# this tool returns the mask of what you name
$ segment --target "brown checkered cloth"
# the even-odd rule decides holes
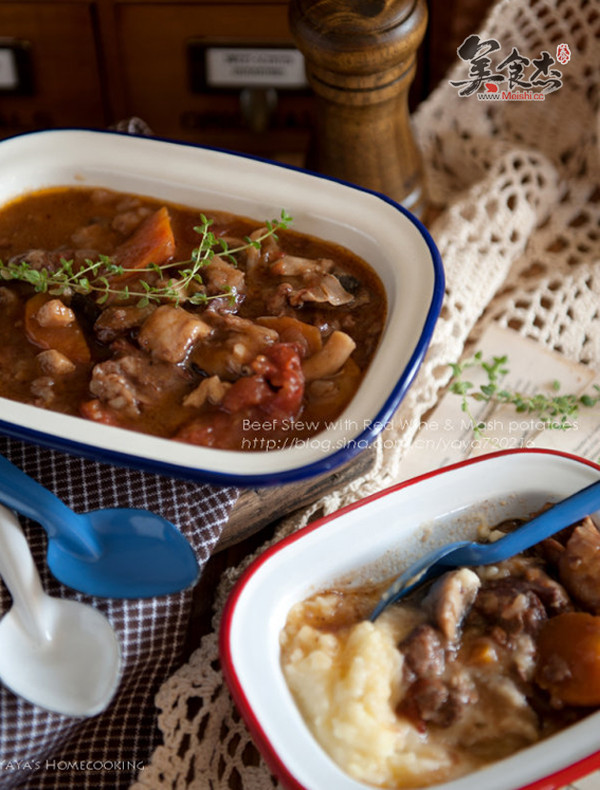
[[[21,520],[45,589],[49,594],[91,603],[106,615],[115,629],[121,644],[123,672],[119,689],[109,708],[98,716],[86,719],[69,717],[47,712],[19,698],[4,688],[0,688],[0,787],[53,788],[80,790],[87,788],[104,788],[111,790],[128,787],[148,760],[157,743],[158,732],[153,699],[160,685],[176,667],[186,635],[192,600],[191,591],[150,599],[120,600],[93,598],[73,591],[57,582],[49,573],[45,562],[46,534],[41,527],[25,519]],[[225,525],[238,495],[237,489],[185,482],[86,460],[0,436],[0,452],[79,512],[105,507],[140,507],[159,513],[180,528],[193,546],[201,566],[209,557]],[[10,597],[2,585],[0,606],[3,613],[11,604]]]

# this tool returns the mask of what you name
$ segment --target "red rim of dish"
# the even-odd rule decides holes
[[[292,774],[276,752],[253,711],[239,680],[230,651],[230,636],[233,616],[237,602],[250,578],[274,555],[284,548],[327,523],[393,492],[425,480],[459,468],[502,456],[530,454],[547,455],[573,460],[600,471],[600,465],[571,453],[543,448],[516,448],[496,452],[464,460],[401,482],[349,505],[302,528],[273,545],[251,563],[237,581],[224,606],[219,633],[219,649],[223,674],[233,699],[254,741],[270,770],[288,790],[308,790]],[[513,790],[557,790],[600,767],[600,749],[584,758],[549,775]]]

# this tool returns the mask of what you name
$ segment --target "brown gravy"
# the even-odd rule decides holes
[[[0,209],[0,396],[29,404],[146,433],[219,448],[257,450],[288,446],[295,440],[316,434],[338,417],[354,395],[375,353],[386,317],[386,299],[383,286],[370,266],[346,248],[284,228],[270,236],[264,223],[221,212],[204,211],[214,235],[214,255],[175,296],[167,291],[169,280],[178,288],[200,242],[201,211],[195,209],[101,189],[57,188],[25,196]],[[56,278],[66,260],[79,279],[90,263],[106,262],[88,275],[95,289],[84,295],[75,289],[51,287],[38,294],[32,284],[23,280],[23,270]],[[260,247],[248,246],[247,237],[261,238]],[[112,262],[126,269],[120,275],[109,268]],[[143,299],[148,289],[164,293]]]

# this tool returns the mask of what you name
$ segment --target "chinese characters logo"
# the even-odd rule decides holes
[[[530,58],[523,56],[514,46],[509,54],[504,57],[500,54],[501,46],[497,40],[492,38],[483,41],[478,35],[471,35],[464,40],[457,51],[459,58],[470,65],[466,80],[451,80],[449,84],[458,89],[459,96],[467,97],[477,93],[478,99],[499,100],[544,100],[546,96],[562,87],[562,71],[554,66],[558,63],[565,66],[570,60],[571,53],[567,43],[557,45],[556,58],[543,49],[538,58]]]

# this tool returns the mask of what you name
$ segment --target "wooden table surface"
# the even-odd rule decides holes
[[[198,645],[201,637],[212,630],[211,622],[215,591],[222,575],[227,568],[235,567],[246,557],[258,550],[275,532],[282,519],[315,502],[328,493],[340,488],[354,480],[367,474],[373,468],[375,460],[375,449],[371,447],[362,452],[348,463],[329,474],[301,482],[258,489],[250,488],[242,491],[214,553],[204,567],[199,581],[194,591],[194,600],[184,657],[185,660]]]

